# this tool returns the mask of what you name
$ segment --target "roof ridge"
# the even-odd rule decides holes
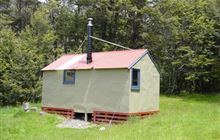
[[[107,51],[93,52],[91,53],[109,53],[118,52],[131,51],[145,50],[146,50],[148,49],[141,48],[141,49],[127,50],[119,50]],[[79,54],[75,53],[71,53],[73,54],[65,54],[62,56],[69,55],[76,55],[87,54],[85,53],[77,53]]]

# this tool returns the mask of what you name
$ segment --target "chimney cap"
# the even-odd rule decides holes
[[[88,21],[92,21],[94,19],[92,18],[88,18]]]
[[[93,18],[88,18],[88,26],[93,26],[92,22],[93,20]]]

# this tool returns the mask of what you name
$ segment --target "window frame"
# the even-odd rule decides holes
[[[140,91],[140,69],[134,68],[132,68],[131,73],[131,90],[134,91]],[[133,85],[133,71],[137,71],[137,85]]]
[[[63,84],[75,84],[75,70],[64,70],[63,73]],[[67,73],[68,72],[70,71],[73,72],[72,76],[70,77],[74,78],[72,80],[68,80],[66,79]]]

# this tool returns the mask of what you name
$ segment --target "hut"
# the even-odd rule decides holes
[[[67,54],[58,59],[42,69],[43,73],[42,107],[43,110],[49,112],[55,112],[59,114],[73,117],[77,114],[84,114],[86,121],[89,114],[94,122],[119,122],[127,120],[129,116],[136,115],[143,117],[159,111],[160,75],[147,50],[145,49],[102,52],[92,52],[92,44],[89,39],[88,42],[87,53],[81,54]]]

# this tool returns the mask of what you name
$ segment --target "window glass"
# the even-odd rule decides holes
[[[140,88],[140,70],[138,69],[132,69],[132,86],[131,84],[132,90],[139,90]]]
[[[75,82],[75,71],[73,70],[65,70],[64,73],[64,84],[74,84]]]
[[[138,71],[137,70],[133,70],[133,75],[132,73],[133,77],[132,84],[133,86],[137,86],[138,84]]]

